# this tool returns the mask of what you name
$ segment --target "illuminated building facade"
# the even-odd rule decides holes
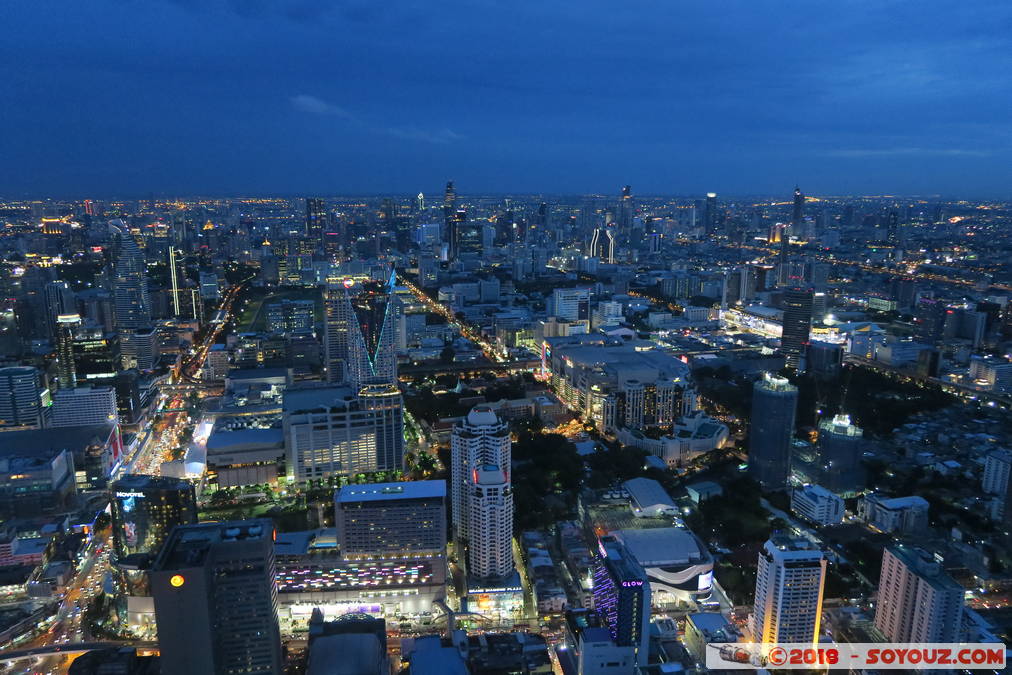
[[[827,562],[821,550],[811,548],[808,541],[774,537],[767,541],[759,554],[754,610],[751,620],[752,640],[758,643],[814,643],[818,641],[821,621],[822,602]]]
[[[601,618],[615,644],[620,647],[633,647],[637,665],[646,665],[649,653],[650,586],[643,568],[621,543],[612,537],[605,537],[599,540],[599,555],[592,568],[594,608]]]

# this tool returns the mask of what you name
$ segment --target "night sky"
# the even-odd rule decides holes
[[[1006,0],[968,2],[771,0],[457,1],[341,0],[10,0],[0,11],[5,29],[0,44],[0,196],[108,196],[436,192],[451,178],[462,192],[615,193],[628,182],[637,194],[784,193],[798,183],[810,194],[936,194],[971,197],[1010,197],[1012,187],[1012,4]]]

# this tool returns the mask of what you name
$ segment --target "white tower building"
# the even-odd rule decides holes
[[[827,562],[821,550],[809,548],[808,540],[795,540],[775,536],[766,542],[759,555],[754,610],[751,620],[751,630],[754,643],[813,643],[818,640],[821,618],[821,610]]]
[[[504,578],[512,574],[514,570],[512,543],[514,504],[509,474],[495,465],[487,464],[476,467],[472,473],[472,484],[468,500],[467,548],[468,570],[470,576],[481,579]]]

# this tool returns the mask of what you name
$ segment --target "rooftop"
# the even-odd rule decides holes
[[[337,404],[342,405],[344,401],[354,398],[353,390],[349,387],[315,387],[313,388],[295,389],[289,388],[285,393],[283,407],[286,413],[330,407]]]
[[[445,498],[446,492],[446,482],[442,480],[427,480],[425,481],[415,481],[380,483],[361,485],[349,485],[337,490],[334,497],[336,503],[370,502],[409,499],[438,498]]]
[[[657,505],[675,507],[671,498],[658,481],[649,478],[639,477],[626,481],[623,485],[638,506],[644,509]]]
[[[708,559],[708,554],[691,531],[681,528],[669,527],[667,528],[632,529],[617,530],[611,534],[624,543],[626,548],[643,567],[664,567],[688,564]]]

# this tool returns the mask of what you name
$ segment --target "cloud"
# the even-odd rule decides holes
[[[392,127],[381,130],[386,134],[398,138],[439,144],[462,140],[464,137],[449,129],[443,129],[435,131],[431,131],[420,129],[413,127]]]
[[[415,141],[436,144],[443,144],[461,140],[461,135],[447,128],[435,130],[427,130],[412,126],[405,127],[376,125],[361,119],[356,115],[338,106],[312,95],[300,94],[290,98],[292,106],[298,111],[318,115],[339,117],[350,121],[370,132],[385,135],[404,140]]]
[[[890,148],[844,149],[832,150],[827,153],[830,157],[847,158],[881,158],[904,157],[985,157],[991,154],[985,151],[955,148],[894,147]]]
[[[332,115],[349,119],[355,118],[352,114],[340,107],[329,103],[317,97],[311,95],[301,94],[291,98],[291,103],[297,110],[313,114],[324,115]]]

